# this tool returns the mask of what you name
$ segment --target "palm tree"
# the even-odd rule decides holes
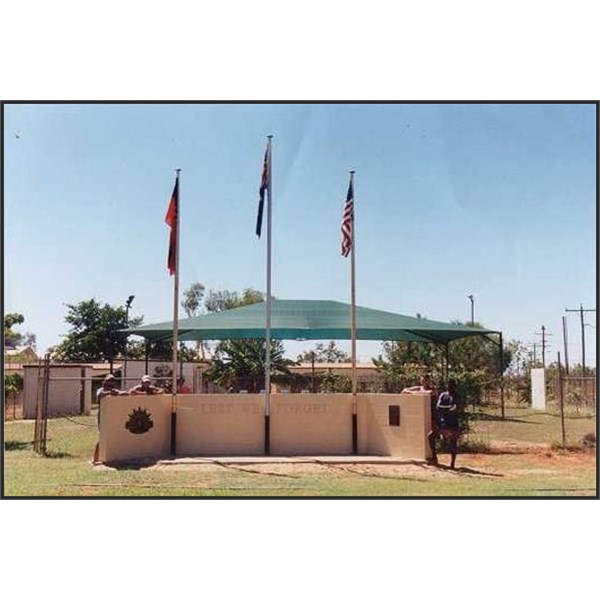
[[[256,393],[264,388],[265,372],[266,346],[264,340],[241,340],[228,340],[220,342],[216,348],[212,367],[206,374],[209,379],[218,385],[232,390],[246,389],[251,393]],[[271,342],[271,371],[289,374],[289,366],[296,364],[292,360],[284,358],[284,347],[281,341],[277,340]]]

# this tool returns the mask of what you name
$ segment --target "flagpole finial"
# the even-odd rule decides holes
[[[352,175],[355,174],[355,170],[351,170],[348,172]]]
[[[179,174],[180,173],[182,169],[180,168],[175,168],[175,172],[176,172],[178,176]]]

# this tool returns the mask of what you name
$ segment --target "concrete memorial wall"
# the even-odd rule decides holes
[[[221,455],[261,455],[264,451],[264,395],[254,394],[217,394],[213,395],[179,395],[177,401],[177,454],[182,456]]]
[[[428,394],[370,394],[360,396],[358,406],[358,445],[359,453],[369,455],[395,456],[404,458],[423,459],[429,458],[431,454],[427,438],[431,425],[431,417],[430,398]]]
[[[177,396],[176,456],[241,456],[264,455],[265,407],[265,394],[195,394]],[[270,408],[270,455],[323,455],[352,455],[352,394],[309,394],[272,394]],[[357,394],[358,454],[396,457],[406,459],[425,460],[429,455],[427,435],[430,428],[430,402],[427,394]],[[147,458],[168,458],[170,454],[171,422],[171,395],[147,396],[106,396],[101,404],[100,461],[115,462]]]
[[[169,456],[171,428],[171,395],[134,395],[130,396],[107,396],[100,401],[100,448],[99,453],[100,461],[108,463],[145,458],[157,458]]]
[[[271,394],[271,417],[270,421],[271,435],[271,453],[287,455],[345,455],[352,454],[352,396],[348,394],[303,394]]]

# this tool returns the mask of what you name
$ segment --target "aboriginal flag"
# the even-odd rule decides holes
[[[166,224],[171,228],[169,240],[169,247],[167,264],[170,275],[174,275],[176,271],[177,237],[179,213],[179,180],[177,177],[165,218]]]
[[[260,238],[261,234],[264,206],[265,193],[269,187],[270,179],[270,167],[269,163],[270,153],[270,140],[269,140],[265,153],[260,187],[259,190],[259,198],[260,196],[256,225],[256,235]]]

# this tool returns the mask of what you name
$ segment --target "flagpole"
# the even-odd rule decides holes
[[[175,255],[174,289],[173,306],[173,332],[172,375],[171,410],[171,453],[174,457],[176,453],[176,437],[177,415],[177,379],[178,365],[177,354],[178,332],[178,309],[179,281],[179,253],[180,241],[179,237],[180,233],[180,191],[179,182],[181,169],[177,167],[176,171],[177,203],[175,225],[175,238],[176,242]]]
[[[357,399],[356,362],[356,300],[355,277],[355,210],[353,209],[352,219],[351,246],[351,350],[352,372],[352,429],[353,453],[357,454],[358,448],[357,439],[358,441],[357,420]],[[354,186],[354,177],[355,171],[350,171],[351,184],[353,192],[353,205],[355,201]]]
[[[265,454],[270,454],[270,402],[271,380],[271,260],[272,238],[271,234],[272,216],[272,141],[273,135],[268,136],[268,173],[267,196],[267,236],[266,285],[266,294],[265,311],[266,309],[265,338],[266,353],[265,362]]]

